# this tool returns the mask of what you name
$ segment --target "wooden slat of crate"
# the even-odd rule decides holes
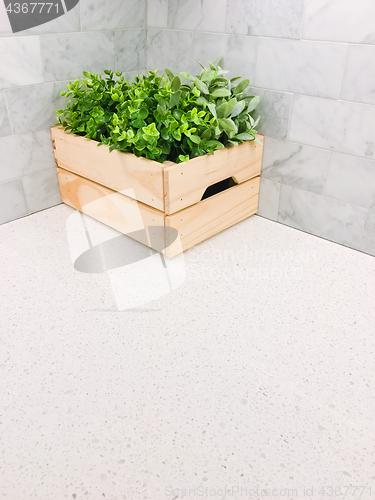
[[[163,182],[163,165],[157,162],[137,157],[129,153],[123,153],[116,150],[110,153],[108,146],[98,146],[98,142],[65,132],[62,127],[53,127],[51,131],[56,162],[59,166],[116,191],[127,191],[127,195],[159,210],[164,210]],[[132,189],[134,193],[128,192]]]
[[[231,177],[239,184],[260,174],[262,158],[263,146],[253,141],[246,142],[238,146],[215,151],[214,155],[206,155],[192,159],[185,163],[175,164],[168,166],[164,169],[164,180],[165,212],[169,215],[197,203],[201,200],[206,188],[224,179]],[[263,136],[257,136],[262,141],[263,143]]]
[[[153,248],[158,251],[162,252],[165,247],[164,230],[164,213],[137,201],[131,198],[64,169],[58,168],[58,179],[62,201],[101,222],[119,231],[148,246],[151,246],[147,230],[143,231],[144,228],[150,228],[153,226],[162,231],[158,240],[153,236]]]
[[[165,223],[166,227],[172,227],[178,230],[183,250],[184,251],[248,217],[257,212],[258,204],[260,177],[256,177],[226,190],[165,218]],[[180,253],[178,245],[166,241],[166,256],[172,258]]]

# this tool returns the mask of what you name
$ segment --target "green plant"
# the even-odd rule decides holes
[[[68,101],[66,109],[56,111],[59,122],[67,131],[87,137],[109,146],[110,151],[116,149],[161,162],[168,160],[178,162],[206,154],[231,145],[235,146],[245,141],[257,140],[255,127],[260,119],[254,120],[251,114],[259,102],[259,96],[245,94],[249,83],[247,79],[237,82],[241,77],[233,78],[229,80],[224,76],[227,72],[220,67],[217,60],[207,68],[203,67],[200,76],[193,76],[185,72],[175,75],[167,69],[162,77],[158,76],[156,71],[151,71],[145,76],[135,78],[135,82],[131,84],[119,72],[105,71],[106,77],[99,76],[93,73],[84,72],[84,79],[69,83],[62,95],[73,99]],[[181,83],[181,76],[188,83]]]

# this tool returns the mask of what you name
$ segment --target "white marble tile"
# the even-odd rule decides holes
[[[257,214],[261,216],[275,221],[277,220],[278,212],[279,199],[280,195],[281,184],[265,178],[262,175],[261,179],[260,186],[259,202]]]
[[[136,29],[134,30],[130,30],[116,31],[116,70],[127,72],[146,68],[146,29]]]
[[[28,214],[28,210],[23,192],[21,180],[17,179],[12,181],[0,184],[0,225]]]
[[[6,104],[5,96],[4,92],[0,91],[0,137],[3,137],[11,135],[11,129],[10,124],[7,107]]]
[[[375,43],[375,2],[371,0],[307,0],[304,23],[302,33],[302,38],[318,40],[367,43]]]
[[[369,160],[365,159],[338,153],[332,153],[332,155],[328,170],[323,192],[323,195],[356,205],[367,208],[375,207],[375,160]]]
[[[225,27],[227,0],[169,0],[168,7],[168,28],[175,29],[197,30],[215,32],[225,32]]]
[[[260,38],[257,59],[255,85],[271,89],[287,91],[324,97],[338,98],[344,69],[347,46],[343,44],[328,43],[266,38]]]
[[[326,174],[331,153],[328,151],[318,149],[302,145],[279,140],[269,137],[265,137],[262,167],[262,176],[273,181],[321,194]]]
[[[55,162],[53,152],[50,130],[42,130],[37,132],[20,135],[13,135],[6,137],[0,139],[0,182],[4,182],[10,180],[18,178],[31,173],[55,167]]]
[[[21,85],[26,85],[40,83],[44,82],[43,70],[43,66],[40,43],[40,38],[36,36],[20,37],[8,38],[4,37],[0,39],[0,88],[4,88]]]
[[[340,97],[347,100],[352,101],[370,104],[375,104],[375,47],[363,45],[353,45],[349,47],[348,55]]]
[[[294,95],[289,134],[289,140],[304,144],[369,158],[375,158],[375,106],[304,96]]]
[[[147,0],[147,27],[160,28],[167,28],[168,18],[168,0]]]
[[[115,29],[138,28],[145,27],[146,23],[146,0],[111,0],[107,2],[99,2],[96,0],[80,0],[82,30],[108,30]]]
[[[57,82],[48,84],[36,85],[28,87],[22,87],[5,90],[9,108],[10,118],[13,128],[14,134],[21,134],[51,128],[57,121],[57,117],[53,110],[62,109],[67,105],[67,99],[60,95],[61,91],[65,88],[67,82]]]
[[[202,70],[196,60],[200,61],[204,66],[208,67],[208,61],[212,62],[221,56],[220,66],[229,71],[228,76],[232,77],[237,76],[241,76],[244,78],[249,78],[252,83],[254,83],[256,59],[258,43],[258,39],[253,37],[219,34],[212,34],[195,32],[193,36],[193,71],[196,75]]]
[[[257,130],[260,134],[279,139],[286,139],[288,130],[288,126],[290,111],[292,100],[292,94],[266,90],[257,88],[249,88],[248,93],[260,96],[260,103],[253,114],[255,118],[259,116],[261,117]]]
[[[58,184],[56,167],[45,171],[38,172],[22,177],[22,183],[26,201],[30,213],[48,208],[61,203],[61,198]]]
[[[78,33],[67,35],[46,35],[41,37],[42,50],[43,54],[45,71],[45,78],[47,82],[81,78],[83,71],[92,71],[96,73],[102,73],[106,69],[113,69],[115,66],[115,37],[114,32],[97,32],[93,33]]]
[[[155,29],[152,28],[147,30],[147,69],[152,70],[158,69],[161,75],[166,67],[175,73],[182,71],[191,72],[191,56],[193,40],[193,33],[184,31],[174,31]]]
[[[80,18],[79,3],[78,5],[63,15],[42,25],[22,31],[17,32],[17,36],[23,36],[33,34],[56,33],[62,33],[80,31]],[[0,1],[0,36],[14,36],[5,9],[4,3]]]
[[[309,192],[283,185],[281,188],[279,208],[278,221],[287,225],[327,239],[362,251],[368,244],[368,236],[365,231],[366,218],[369,212],[364,208],[360,207]]]
[[[304,0],[227,0],[226,33],[232,33],[250,35],[270,36],[290,38],[300,38],[303,13]]]

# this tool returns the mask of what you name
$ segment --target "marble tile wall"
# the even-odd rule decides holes
[[[250,79],[252,93],[260,95],[261,103],[257,111],[260,115],[259,132],[265,136],[265,143],[260,196],[259,215],[359,250],[375,255],[375,0],[147,0],[147,65],[149,69],[169,67],[173,71],[199,71],[198,59],[203,64],[222,56],[222,64],[231,76],[241,75]]]
[[[62,107],[66,101],[59,94],[69,80],[80,77],[84,69],[102,73],[107,68],[122,71],[130,78],[146,69],[146,0],[114,0],[103,2],[92,0],[80,0],[79,4],[66,14],[43,25],[13,34],[3,2],[0,2],[0,223],[4,223],[60,203],[52,146],[49,129],[56,121],[54,110]]]

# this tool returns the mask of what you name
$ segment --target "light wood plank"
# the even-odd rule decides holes
[[[58,178],[62,201],[68,205],[79,210],[84,213],[124,234],[128,235],[134,239],[158,251],[162,252],[165,246],[164,227],[164,213],[108,188],[63,169],[57,168]],[[141,231],[147,227],[147,232]]]
[[[166,228],[169,227],[175,228],[179,233],[183,251],[184,251],[218,233],[255,213],[258,207],[260,177],[256,177],[226,190],[165,218]],[[171,242],[166,241],[166,256],[172,258],[180,252],[180,247]]]
[[[164,210],[163,181],[163,164],[144,158],[139,158],[130,153],[125,153],[115,150],[110,153],[108,146],[103,145],[98,147],[98,142],[65,132],[62,127],[53,127],[51,131],[54,147],[55,160],[59,166],[116,191],[122,192],[126,191],[126,195],[159,210]]]
[[[206,155],[192,159],[185,163],[176,164],[168,166],[164,169],[164,180],[165,212],[169,215],[185,208],[199,202],[203,195],[206,188],[224,179],[231,177],[239,184],[260,174],[263,150],[263,146],[252,141],[240,145],[215,151],[214,155]],[[263,143],[263,136],[257,136]]]

